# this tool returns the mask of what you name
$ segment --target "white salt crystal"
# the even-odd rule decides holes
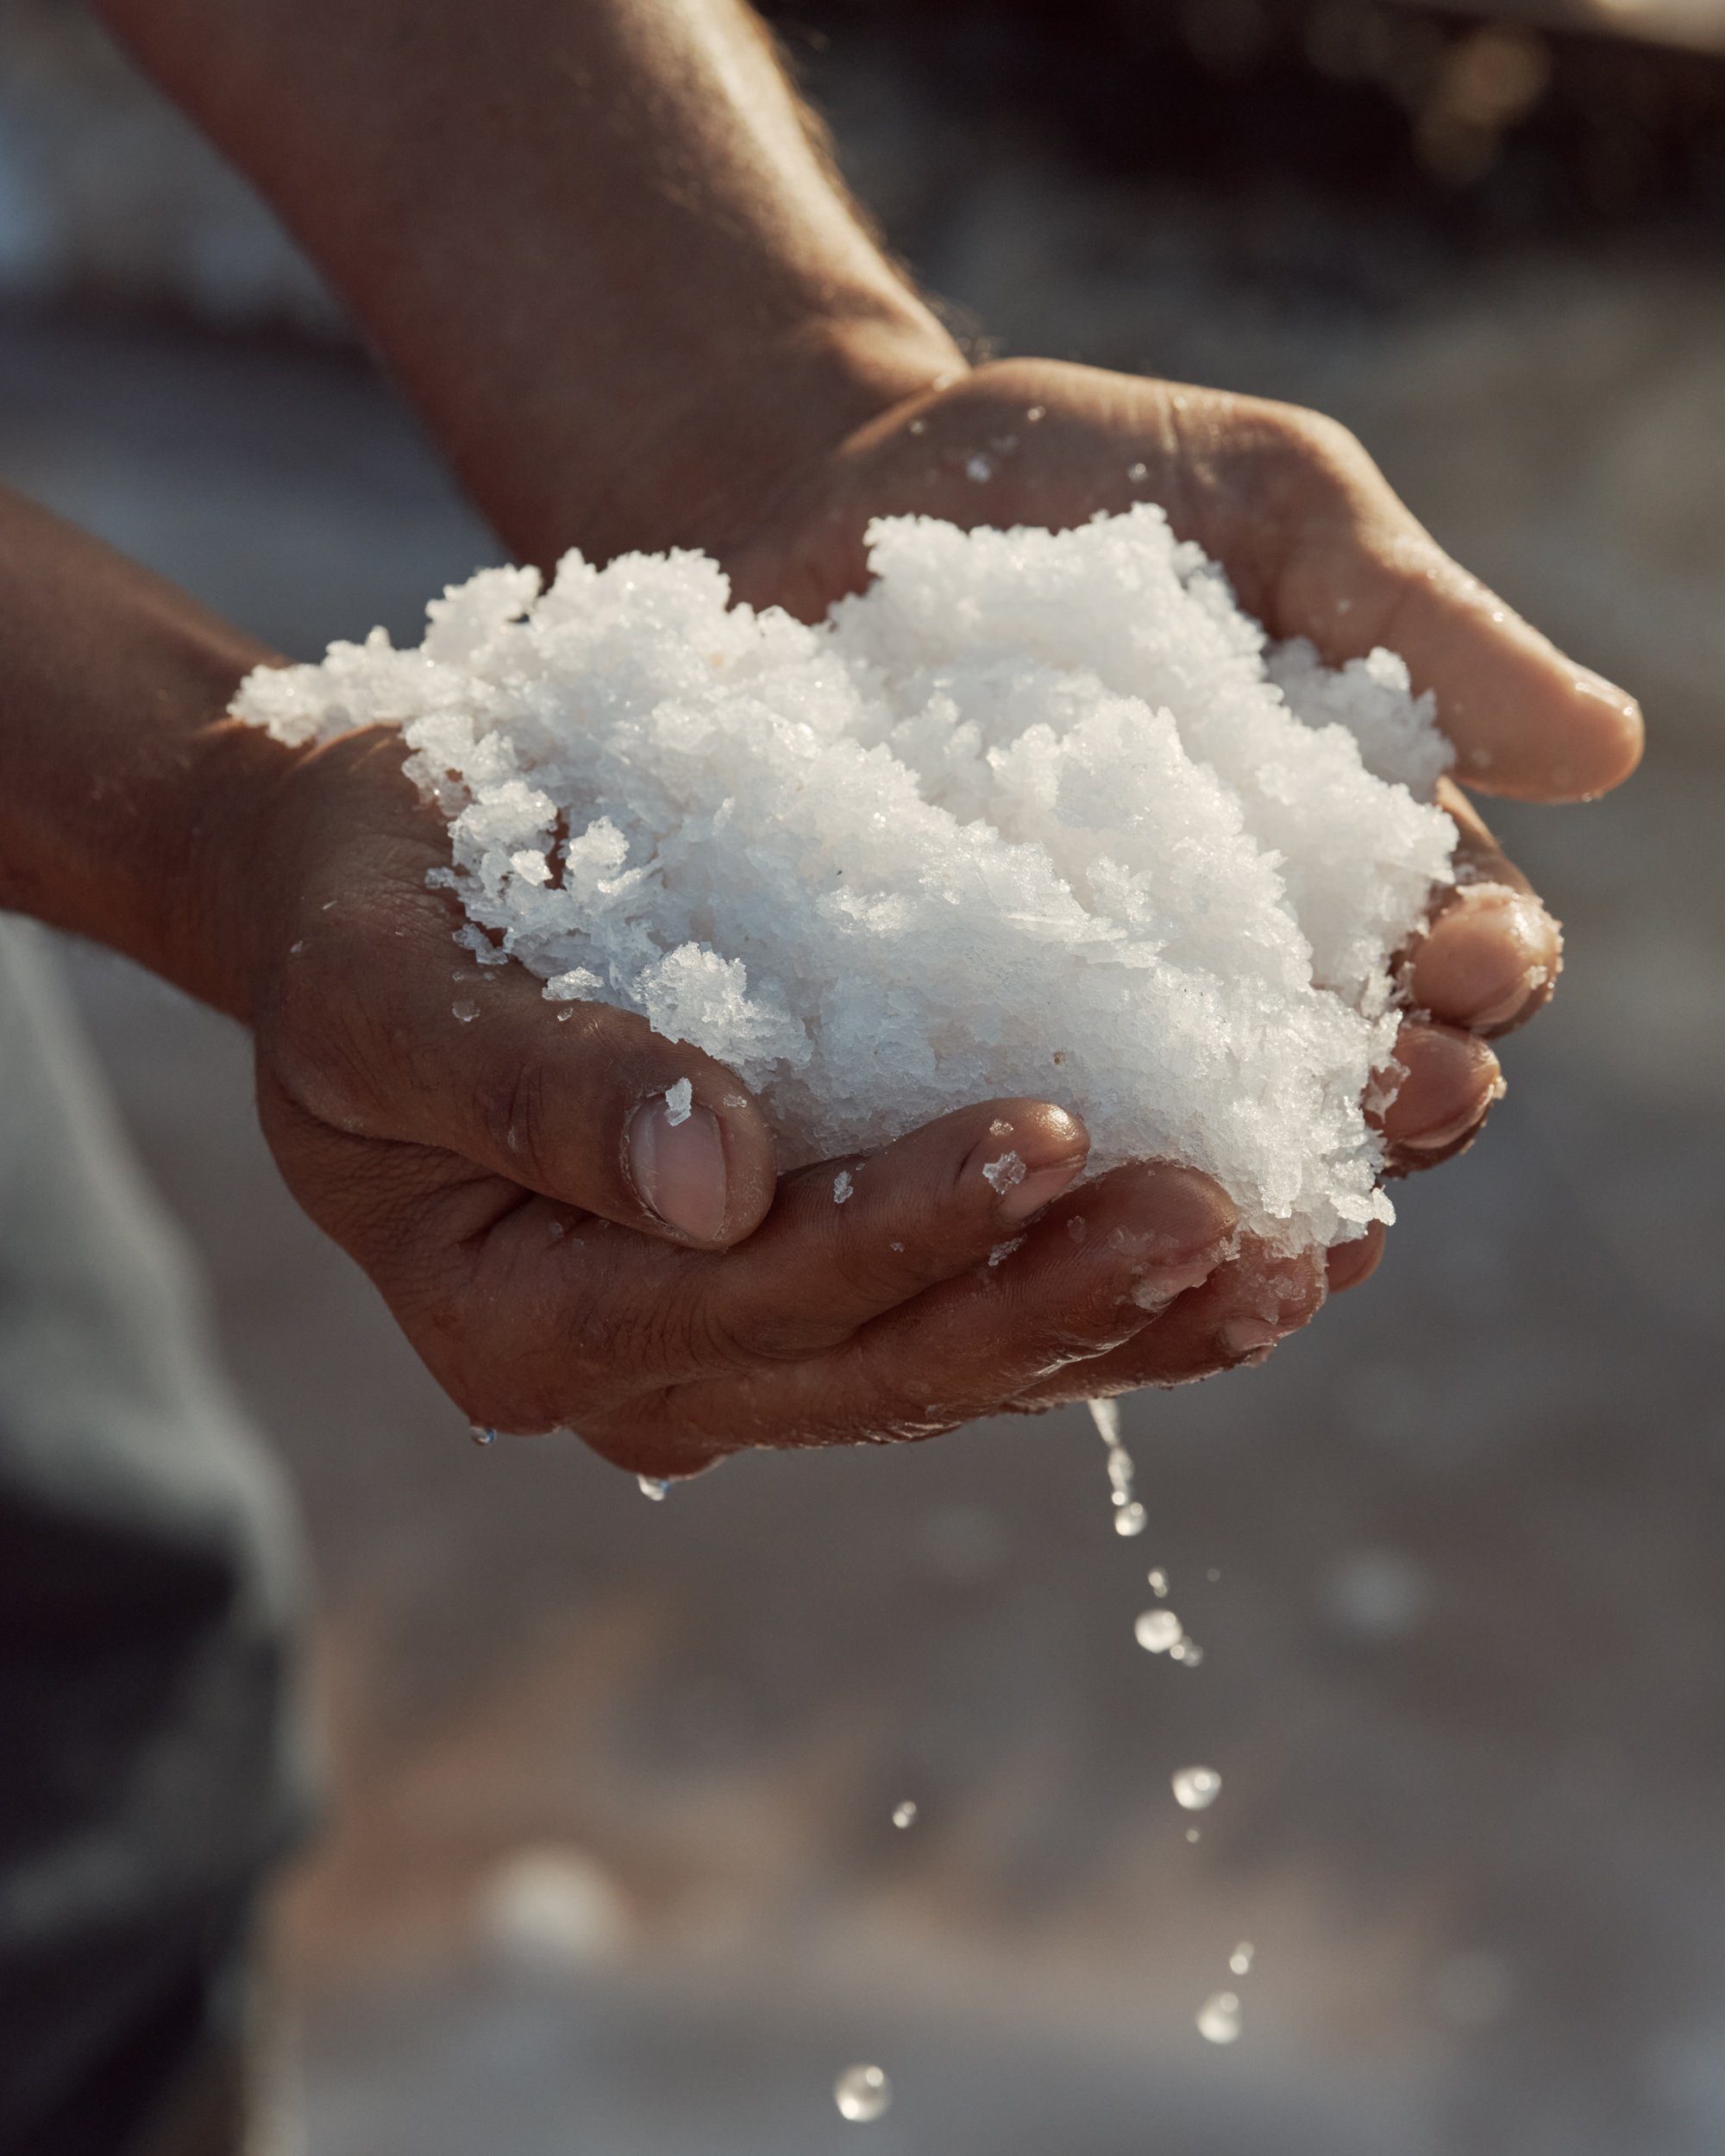
[[[1024,1181],[1026,1172],[1026,1164],[1016,1150],[1008,1150],[998,1159],[984,1164],[981,1172],[999,1195]]]
[[[667,1089],[664,1097],[667,1111],[666,1121],[669,1125],[676,1127],[690,1119],[693,1108],[693,1094],[692,1081],[684,1076]]]
[[[698,554],[624,557],[600,571],[571,553],[547,592],[531,569],[487,570],[433,603],[421,649],[397,652],[381,630],[313,666],[255,671],[234,708],[286,742],[311,743],[367,724],[399,724],[415,779],[451,822],[452,865],[433,874],[465,907],[461,943],[484,965],[521,962],[559,1002],[591,1000],[634,1011],[732,1067],[774,1118],[783,1166],[873,1149],[938,1114],[990,1095],[1051,1096],[1087,1119],[1095,1171],[1139,1156],[1181,1160],[1217,1176],[1252,1230],[1286,1250],[1346,1239],[1391,1212],[1377,1183],[1383,1156],[1361,1104],[1397,1025],[1389,960],[1452,875],[1454,828],[1429,797],[1450,753],[1398,659],[1383,651],[1332,672],[1304,645],[1274,646],[1238,606],[1221,572],[1147,503],[1069,532],[973,530],[914,517],[876,522],[869,533],[874,583],[816,626],[729,605],[720,570]]]
[[[832,1189],[833,1202],[837,1205],[843,1205],[852,1196],[854,1189],[853,1177],[850,1170],[840,1170],[835,1178]]]

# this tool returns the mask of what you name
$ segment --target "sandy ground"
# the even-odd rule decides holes
[[[741,1462],[659,1507],[572,1445],[474,1449],[367,1287],[280,1192],[252,1122],[238,1032],[97,953],[68,962],[132,1130],[206,1260],[230,1365],[303,1492],[320,1586],[317,1687],[333,1762],[331,1826],[290,1896],[283,1945],[300,2006],[302,2129],[310,2156],[1709,2156],[1725,2143],[1725,1583],[1718,1558],[1721,1047],[1725,1047],[1725,299],[1681,258],[1510,260],[1327,310],[1300,300],[1298,275],[1272,301],[1192,205],[979,155],[955,177],[903,147],[918,134],[901,97],[853,85],[862,177],[943,288],[1014,348],[1040,347],[1318,401],[1354,423],[1433,530],[1578,654],[1642,693],[1656,729],[1647,772],[1621,798],[1500,819],[1571,930],[1565,993],[1508,1055],[1510,1093],[1481,1145],[1406,1194],[1380,1276],[1260,1370],[1126,1409],[1152,1526],[1142,1542],[1111,1533],[1100,1446],[1076,1416],[983,1426],[918,1451]],[[329,636],[412,626],[417,602],[493,553],[385,393],[339,356],[23,316],[0,323],[0,473],[163,568],[291,651],[310,655]],[[1186,1670],[1132,1642],[1156,1563],[1206,1660]],[[828,2090],[853,2059],[878,2059],[897,2101],[854,2145]],[[1172,1803],[1170,1773],[1201,1759],[1222,1771],[1225,1793],[1196,1823]],[[1241,1994],[1245,2034],[1215,2049],[1192,2014],[1208,1993]],[[1225,1970],[1249,1938],[1258,1962],[1243,1983]]]

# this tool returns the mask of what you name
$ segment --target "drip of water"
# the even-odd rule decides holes
[[[900,1802],[894,1809],[891,1815],[892,1822],[895,1828],[908,1829],[917,1820],[919,1808],[914,1801],[907,1799]]]
[[[1184,1642],[1180,1620],[1171,1610],[1159,1608],[1143,1612],[1135,1621],[1134,1632],[1138,1643],[1150,1653],[1169,1652]]]
[[[652,1501],[663,1501],[668,1489],[668,1481],[640,1474],[637,1477],[637,1484],[643,1495]]]
[[[1147,1576],[1148,1583],[1158,1599],[1165,1599],[1169,1591],[1169,1583],[1165,1570],[1159,1567],[1150,1570]]]
[[[1143,1532],[1147,1520],[1144,1507],[1133,1498],[1134,1468],[1132,1458],[1120,1442],[1120,1417],[1117,1402],[1110,1399],[1093,1399],[1086,1403],[1095,1426],[1107,1449],[1107,1470],[1115,1514],[1115,1532],[1123,1537],[1131,1538]]]
[[[1250,1972],[1255,1956],[1255,1947],[1251,1941],[1242,1941],[1233,1950],[1229,1958],[1228,1965],[1231,1973],[1242,1977]]]
[[[1182,1808],[1191,1811],[1206,1810],[1214,1801],[1221,1791],[1222,1777],[1216,1770],[1206,1766],[1189,1766],[1176,1771],[1171,1777],[1171,1785],[1176,1800]]]
[[[892,2100],[891,2083],[883,2070],[874,2065],[855,2065],[841,2071],[834,2084],[834,2101],[842,2117],[851,2122],[869,2122],[878,2119],[888,2110]]]
[[[476,1445],[489,1446],[497,1441],[498,1431],[493,1427],[474,1424],[470,1426],[472,1439]]]
[[[1196,2027],[1206,2040],[1215,2045],[1233,2044],[1240,2034],[1239,2001],[1236,1993],[1220,1990],[1208,1997],[1198,2009],[1195,2018]]]

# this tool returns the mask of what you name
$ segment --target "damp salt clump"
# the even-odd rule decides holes
[[[1210,1172],[1235,1199],[1245,1227],[1286,1250],[1346,1239],[1390,1213],[1362,1103],[1396,1031],[1390,960],[1452,874],[1455,828],[1430,796],[1450,754],[1400,660],[1382,649],[1333,671],[1305,644],[1275,646],[1239,606],[1221,571],[1144,503],[1068,532],[971,530],[919,517],[877,521],[868,532],[874,583],[816,625],[729,604],[724,573],[700,554],[623,557],[601,571],[571,552],[547,591],[531,568],[488,569],[432,604],[423,644],[398,652],[381,630],[310,666],[254,672],[235,711],[294,744],[380,722],[401,727],[411,774],[450,820],[452,863],[434,874],[466,909],[461,939],[481,963],[519,960],[554,1002],[600,1001],[643,1013],[661,1033],[709,1051],[759,1091],[776,1124],[782,1165],[867,1151],[938,1113],[991,1095],[1053,1096],[1085,1117],[1098,1171],[1133,1156],[1175,1159]],[[1007,1188],[1017,1156],[1004,1144],[992,1178]]]

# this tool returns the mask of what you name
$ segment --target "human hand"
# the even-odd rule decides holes
[[[968,525],[1026,523],[1057,529],[1151,499],[1227,569],[1243,604],[1277,637],[1308,636],[1332,665],[1385,644],[1408,660],[1415,689],[1433,689],[1463,778],[1477,789],[1552,801],[1588,798],[1621,781],[1639,759],[1642,728],[1634,701],[1564,656],[1444,555],[1396,498],[1358,442],[1334,423],[1289,406],[1059,363],[1013,360],[960,372],[884,411],[777,492],[726,556],[738,597],[813,619],[867,579],[862,534],[874,516],[921,512]],[[1548,1000],[1562,961],[1560,932],[1457,785],[1445,780],[1440,796],[1459,828],[1458,880],[1401,961],[1411,1012],[1398,1036],[1399,1088],[1382,1120],[1392,1175],[1437,1165],[1471,1144],[1502,1087],[1490,1041],[1521,1025]],[[1178,1309],[1083,1376],[1096,1390],[1201,1376],[1220,1364],[1211,1349],[1175,1351],[1184,1313]],[[1259,1291],[1244,1259],[1189,1298],[1194,1326],[1208,1344],[1232,1290],[1250,1330]],[[1329,1285],[1356,1286],[1374,1267],[1383,1239],[1377,1229],[1331,1254]],[[1038,1400],[1075,1396],[1057,1376]],[[1305,1280],[1310,1261],[1278,1275]],[[1307,1315],[1321,1297],[1302,1294]]]
[[[1165,1376],[1251,1357],[1322,1294],[1314,1267],[1236,1266],[1237,1291],[1209,1312],[1188,1301],[1234,1242],[1234,1209],[1210,1180],[1186,1168],[1139,1163],[1078,1187],[1088,1144],[1082,1123],[1053,1102],[996,1100],[948,1115],[868,1158],[849,1156],[778,1178],[763,1113],[731,1072],[626,1012],[551,1001],[518,965],[482,966],[452,941],[460,910],[424,877],[448,858],[447,824],[405,777],[399,736],[380,729],[294,755],[275,780],[267,820],[254,824],[249,975],[261,1122],[286,1181],[304,1208],[364,1266],[431,1370],[474,1423],[519,1432],[571,1426],[616,1463],[653,1477],[687,1474],[739,1447],[913,1438],[1037,1399],[1064,1370],[1072,1396],[1085,1396],[1089,1362],[1121,1351],[1178,1302]],[[686,1077],[693,1089],[690,1113],[674,1120],[665,1094]],[[1011,1151],[1025,1164],[1021,1181],[986,1173]]]

